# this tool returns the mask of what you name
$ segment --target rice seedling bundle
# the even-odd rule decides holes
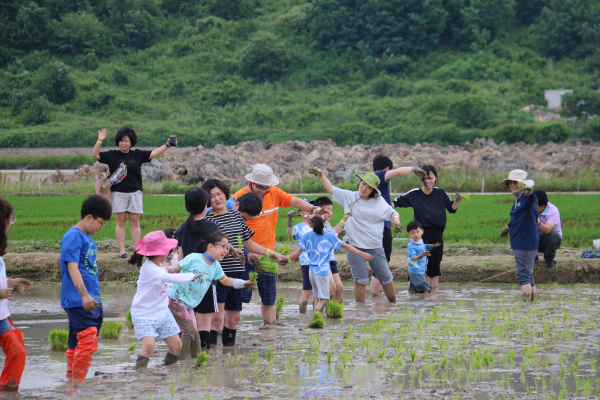
[[[209,361],[210,357],[210,355],[205,351],[203,351],[197,354],[196,363],[196,367],[199,367],[205,364]]]
[[[326,308],[327,316],[330,318],[341,318],[343,317],[344,305],[335,300],[329,300],[331,301],[327,302]]]
[[[135,343],[131,343],[130,345],[129,343],[128,350],[129,351],[135,351],[135,350],[137,346],[137,344]]]
[[[261,256],[259,265],[255,267],[257,270],[269,273],[277,274],[279,269],[279,265],[271,259],[270,258],[265,256]]]
[[[101,333],[103,339],[117,339],[123,330],[123,326],[122,322],[116,321],[105,321],[102,325],[100,333]]]
[[[279,315],[282,310],[284,304],[285,298],[286,297],[281,296],[277,298],[276,303],[276,312],[277,316]]]
[[[325,324],[324,321],[324,320],[320,312],[316,311],[310,324],[311,329],[312,328],[319,329],[323,329]]]
[[[66,351],[68,347],[68,339],[69,331],[60,329],[51,330],[48,338],[51,345],[51,351]]]
[[[133,321],[132,320],[131,311],[129,310],[127,310],[125,314],[126,321],[128,326],[128,328],[133,329],[134,327]]]
[[[253,271],[254,272],[249,272],[249,280],[253,282],[256,282],[258,278],[258,273]]]
[[[292,253],[292,250],[286,243],[278,248],[277,252],[282,255],[288,255]]]

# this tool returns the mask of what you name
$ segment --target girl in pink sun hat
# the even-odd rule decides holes
[[[177,246],[177,239],[168,239],[163,231],[153,231],[144,236],[137,244],[129,263],[141,267],[140,274],[137,284],[137,291],[131,307],[131,312],[136,338],[142,342],[142,349],[136,361],[136,368],[148,367],[149,359],[154,349],[155,340],[164,340],[169,349],[164,360],[165,365],[176,363],[183,344],[178,335],[180,330],[173,316],[168,307],[169,301],[166,293],[161,295],[164,283],[183,283],[192,281],[203,275],[191,273],[170,274],[161,266],[172,249]],[[147,260],[142,263],[144,256]]]

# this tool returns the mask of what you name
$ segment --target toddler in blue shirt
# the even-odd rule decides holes
[[[416,221],[412,221],[407,226],[407,230],[411,240],[407,247],[407,255],[409,267],[409,272],[410,282],[409,293],[418,293],[431,292],[431,289],[425,275],[426,269],[427,257],[431,255],[430,250],[433,248],[440,246],[440,243],[432,244],[424,244],[421,238],[424,231],[420,222]]]

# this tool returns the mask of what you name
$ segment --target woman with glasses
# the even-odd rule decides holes
[[[446,191],[434,186],[438,180],[437,172],[434,166],[430,165],[426,165],[422,167],[426,174],[424,178],[422,187],[413,189],[403,195],[396,198],[393,202],[394,207],[414,208],[414,220],[420,222],[423,227],[424,232],[422,237],[423,243],[441,243],[441,246],[431,250],[431,256],[427,257],[427,268],[426,272],[428,282],[432,290],[436,290],[438,285],[438,280],[441,275],[440,265],[442,260],[443,250],[443,234],[446,224],[446,210],[451,213],[455,213],[462,198],[458,192],[454,201],[453,201]]]
[[[369,282],[367,260],[373,273],[379,280],[390,303],[396,301],[393,279],[383,247],[382,239],[385,221],[393,221],[397,231],[401,231],[399,213],[392,208],[385,200],[377,187],[380,183],[379,177],[373,173],[355,175],[361,180],[357,191],[344,190],[333,186],[320,168],[310,167],[311,173],[318,174],[325,189],[332,196],[332,200],[343,206],[346,213],[351,211],[352,215],[345,224],[346,235],[344,241],[362,252],[367,253],[370,259],[366,259],[359,255],[348,252],[347,257],[355,283],[354,289],[355,301],[360,302],[366,302],[366,287]]]

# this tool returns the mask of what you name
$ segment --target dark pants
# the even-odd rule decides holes
[[[562,240],[556,231],[552,230],[549,234],[541,234],[539,242],[538,253],[544,253],[544,258],[546,263],[549,268],[553,268],[553,261],[555,258],[556,250],[560,248]]]
[[[392,243],[393,241],[392,232],[391,228],[384,227],[383,235],[382,239],[382,243],[386,259],[387,259],[388,263],[390,262],[392,250]]]

